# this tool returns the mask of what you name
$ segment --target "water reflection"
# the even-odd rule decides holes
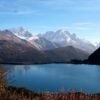
[[[63,87],[66,91],[70,89],[82,90],[81,89],[81,87],[84,91],[91,92],[100,92],[100,67],[98,66],[84,65],[80,65],[62,64],[48,64],[44,65],[4,65],[5,68],[9,68],[11,74],[15,76],[16,77],[14,77],[16,81],[13,83],[11,84],[15,86],[20,86],[25,87],[32,90],[39,91],[49,90],[50,91],[57,91]]]

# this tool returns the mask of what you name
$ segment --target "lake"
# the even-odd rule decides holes
[[[24,87],[31,90],[39,92],[47,91],[54,92],[63,91],[69,91],[74,90],[79,91],[83,90],[84,92],[93,93],[100,92],[100,66],[92,65],[81,65],[63,64],[44,64],[42,65],[1,65],[4,67],[8,69],[9,69],[10,72],[9,73],[10,81],[13,81],[9,84],[11,85],[20,87]]]

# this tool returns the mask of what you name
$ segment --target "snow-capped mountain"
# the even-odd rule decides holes
[[[14,34],[22,39],[27,39],[33,36],[32,33],[31,33],[24,28],[22,27],[18,27],[20,28],[14,28],[9,30],[13,33],[14,33]]]
[[[10,31],[15,35],[21,39],[27,40],[29,42],[34,46],[37,48],[35,49],[41,50],[45,50],[52,49],[56,48],[56,45],[51,42],[50,41],[45,39],[45,38],[37,36],[39,35],[34,35],[28,31],[24,28],[22,27],[18,27],[20,28],[15,28],[8,30]]]
[[[33,36],[33,35],[26,39],[26,40],[21,37],[17,34],[18,36],[14,35],[16,34],[12,32],[11,31],[6,29],[7,30],[0,31],[0,62],[3,63],[46,63],[61,62],[65,62],[69,61],[73,59],[77,59],[81,60],[86,59],[89,55],[90,54],[80,49],[75,47],[76,46],[78,46],[78,42],[83,43],[83,42],[81,39],[77,38],[75,34],[70,34],[69,32],[61,31],[60,30],[56,32],[52,33],[48,33],[50,34],[46,40],[45,33],[42,37],[42,35]],[[52,37],[50,40],[49,41],[49,36],[52,36]],[[87,45],[87,41],[86,43],[84,41],[84,44],[86,44]],[[55,37],[54,38],[53,36],[57,36]],[[90,45],[89,42],[88,44]],[[68,46],[71,45],[73,46]]]
[[[90,52],[88,53],[92,53],[96,48],[93,44],[88,41],[78,38],[75,33],[73,34],[72,34],[67,31],[63,30],[59,30],[55,32],[51,31],[47,32],[44,34],[40,34],[39,37],[42,37],[56,44],[61,47],[70,46],[71,46],[84,50]]]
[[[26,28],[21,27],[19,28],[15,28],[11,29],[11,33],[12,32],[17,36],[22,39],[24,39],[28,41],[36,47],[37,49],[42,50],[46,50],[53,49],[58,47],[62,47],[71,46],[81,49],[85,51],[89,51],[87,52],[91,53],[97,49],[97,46],[94,45],[88,41],[78,38],[75,33],[71,34],[71,33],[65,30],[57,30],[56,32],[50,31],[47,32],[43,34],[34,35],[30,32],[25,29]]]
[[[22,27],[18,27],[20,28],[15,28],[11,29],[11,32],[17,36],[18,37],[22,39],[24,39],[31,43],[33,45],[39,50],[44,50],[49,48],[46,46],[49,46],[48,41],[49,40],[45,41],[47,40],[43,38],[40,38],[36,35],[34,35],[28,31],[24,28]],[[51,42],[50,41],[50,43],[51,43]]]

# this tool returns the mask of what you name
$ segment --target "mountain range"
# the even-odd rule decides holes
[[[86,40],[82,39],[78,37],[77,36],[75,33],[71,34],[71,33],[65,30],[61,29],[56,31],[57,32],[49,31],[45,33],[33,35],[33,34],[22,27],[18,27],[20,28],[13,29],[15,28],[11,29],[11,32],[18,36],[19,38],[24,39],[30,42],[30,43],[35,45],[38,49],[45,50],[52,49],[56,48],[69,46],[73,46],[77,48],[81,49],[89,53],[91,53],[97,49],[98,45],[96,46],[90,42]]]
[[[89,53],[92,53],[96,48],[93,44],[88,41],[78,38],[75,33],[72,34],[67,31],[63,30],[59,30],[55,32],[51,31],[47,32],[44,34],[38,35],[41,37],[43,37],[48,40],[52,42],[53,43],[57,44],[57,46],[62,47],[69,46],[73,46],[80,49],[85,51]]]
[[[68,62],[74,59],[81,60],[87,59],[90,54],[94,51],[96,50],[96,46],[95,46],[91,43],[87,41],[83,40],[79,38],[74,34],[69,33],[68,31],[60,30],[59,30],[55,32],[50,31],[43,34],[41,34],[33,35],[33,34],[22,27],[18,28],[8,29],[0,31],[0,63],[18,63],[16,64],[22,63],[26,64],[33,63],[46,63],[63,62]]]

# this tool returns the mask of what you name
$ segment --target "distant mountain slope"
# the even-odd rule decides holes
[[[3,63],[41,63],[46,62],[47,58],[45,56],[43,52],[39,51],[35,48],[36,47],[32,45],[28,42],[19,38],[16,36],[11,32],[7,30],[3,31],[0,31],[0,62]]]
[[[48,57],[53,61],[58,62],[67,62],[73,60],[71,59],[83,60],[88,58],[89,54],[89,53],[86,52],[77,48],[71,47],[73,46],[69,46],[67,47],[58,48],[51,50],[49,50],[45,52]]]
[[[11,41],[16,43],[20,43],[25,45],[26,43],[26,46],[30,46],[29,45],[33,47],[33,45],[32,45],[28,42],[25,40],[18,37],[11,32],[12,31],[6,30],[2,30],[4,31],[0,31],[0,40],[4,40]]]
[[[100,47],[90,55],[87,59],[83,60],[72,60],[71,63],[76,64],[93,64],[100,65]]]
[[[54,43],[60,47],[63,47],[70,46],[70,45],[83,50],[87,52],[92,53],[95,49],[96,51],[96,47],[91,43],[85,40],[83,40],[77,37],[76,34],[72,34],[67,31],[63,30],[59,30],[55,32],[51,31],[49,31],[44,34],[40,34],[39,36],[44,38],[52,42],[53,43]]]

